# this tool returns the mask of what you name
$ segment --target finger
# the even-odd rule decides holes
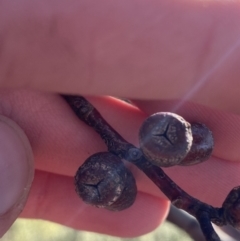
[[[37,168],[44,171],[49,171],[64,175],[73,176],[80,165],[92,154],[99,151],[107,150],[106,146],[98,134],[94,130],[78,119],[64,99],[58,95],[43,93],[32,91],[17,90],[15,91],[1,91],[0,98],[1,107],[0,113],[13,119],[24,129],[31,143],[34,153],[35,160]],[[123,129],[128,128],[133,125],[140,125],[142,119],[125,122],[130,115],[142,116],[142,113],[136,108],[126,104],[121,101],[116,101],[110,98],[113,102],[110,101],[111,105],[106,105],[109,101],[102,101],[100,97],[94,101],[99,102],[101,111],[105,111],[108,114],[110,122],[119,109],[121,111],[119,115],[121,121],[119,127]],[[130,131],[126,137],[131,142],[136,142],[136,138]],[[125,127],[126,123],[130,126]]]
[[[73,176],[78,168],[90,155],[100,151],[106,150],[106,146],[98,135],[89,127],[80,121],[76,117],[68,106],[62,99],[55,95],[24,91],[11,91],[1,95],[1,102],[5,115],[9,115],[19,123],[27,134],[33,147],[37,169],[62,175]],[[205,163],[190,167],[175,167],[166,170],[173,180],[176,180],[178,184],[192,195],[200,196],[201,200],[209,203],[213,205],[220,205],[231,188],[239,184],[240,180],[238,173],[240,168],[238,163],[228,162],[240,154],[237,145],[231,149],[233,135],[235,137],[234,142],[238,142],[240,135],[238,131],[239,122],[236,122],[236,130],[230,128],[230,134],[219,135],[215,145],[214,155],[218,154],[216,158],[210,160]],[[138,145],[138,130],[146,115],[135,107],[118,100],[111,98],[91,98],[91,101],[97,108],[108,122],[125,138],[133,144]],[[143,192],[148,193],[162,198],[166,198],[146,176],[131,165],[129,165],[137,181],[138,189]],[[216,125],[216,120],[212,117],[211,112],[206,112],[206,117],[214,122],[207,122],[212,126]],[[194,118],[201,121],[202,112],[191,112]],[[220,133],[225,129],[214,129],[213,135]],[[225,143],[225,149],[220,148],[218,143]],[[212,193],[213,189],[218,191]],[[189,182],[189,177],[193,177]],[[11,110],[9,114],[7,109]]]
[[[73,178],[69,177],[45,172],[37,171],[34,180],[28,201],[24,210],[21,216],[24,217],[35,218],[53,221],[79,230],[84,230],[124,237],[132,237],[141,235],[149,232],[156,228],[166,217],[170,202],[139,192],[135,203],[129,208],[120,212],[113,212],[103,209],[99,209],[83,203],[79,197],[76,194],[73,187]]]
[[[28,140],[26,136],[20,127],[16,123],[9,119],[3,116],[0,116],[0,162],[0,190],[1,194],[0,201],[0,237],[2,237],[16,219],[24,207],[26,202],[31,185],[33,177],[33,173],[34,168],[32,151]]]
[[[2,1],[0,10],[1,62],[0,72],[1,86],[25,86],[60,92],[79,93],[99,95],[104,94],[137,98],[157,99],[161,98],[174,99],[184,97],[206,105],[239,113],[240,109],[238,104],[240,71],[239,66],[240,51],[239,44],[240,31],[238,26],[240,21],[239,10],[240,6],[238,1],[182,1],[165,0],[161,1],[115,1],[105,0],[94,4],[90,1],[59,1],[57,6],[46,0],[40,1],[21,0],[19,1]]]
[[[68,164],[64,159],[71,159],[74,164],[76,169],[80,159],[85,159],[96,151],[106,150],[106,146],[98,135],[93,130],[77,119],[70,109],[58,96],[26,91],[8,91],[1,93],[2,114],[11,117],[21,124],[30,139],[35,151],[35,155],[39,161],[37,164],[38,168],[45,170],[61,160],[61,165],[67,175],[71,175],[74,171],[69,169]],[[128,141],[138,145],[138,130],[146,116],[159,111],[168,111],[175,112],[186,118],[189,122],[201,122],[206,124],[213,132],[215,144],[214,151],[214,155],[227,160],[238,161],[240,157],[238,144],[240,141],[240,135],[239,116],[190,103],[186,103],[180,108],[178,108],[178,102],[146,102],[142,102],[138,101],[139,107],[148,114],[143,114],[137,109],[121,101],[110,98],[91,98],[90,100],[104,116]],[[68,147],[61,145],[67,141],[69,142]],[[45,161],[49,159],[54,160],[50,162]]]

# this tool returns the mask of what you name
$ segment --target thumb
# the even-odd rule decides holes
[[[34,175],[34,169],[33,156],[29,141],[26,136],[22,130],[16,123],[9,119],[3,116],[0,116],[0,194],[0,236],[1,238],[4,234],[18,217],[25,205]]]

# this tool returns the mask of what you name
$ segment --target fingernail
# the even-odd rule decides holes
[[[30,144],[24,132],[16,123],[9,119],[3,116],[0,116],[0,235],[4,233],[14,221],[17,217],[23,208],[27,199],[28,194],[33,178],[34,167],[33,166],[33,156]]]

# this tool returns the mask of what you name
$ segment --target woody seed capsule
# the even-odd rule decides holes
[[[172,113],[165,112],[161,112],[152,115],[144,121],[140,129],[139,133],[140,147],[147,159],[157,166],[168,167],[179,164],[189,151],[191,147],[193,138],[192,139],[191,125],[179,115]]]

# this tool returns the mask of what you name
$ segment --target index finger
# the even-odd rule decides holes
[[[33,2],[29,0],[9,1],[3,0],[1,4],[0,13],[0,71],[1,87],[9,87],[24,86],[47,90],[89,95],[99,95],[103,94],[136,98],[155,99],[164,98],[171,99],[183,97],[214,107],[239,112],[237,102],[240,90],[239,85],[240,72],[239,67],[240,50],[239,45],[240,30],[239,1],[196,1],[186,0],[182,1],[166,0],[157,1],[131,0],[115,1],[105,0],[100,2],[59,0],[57,5],[53,2],[45,0],[38,0]]]

